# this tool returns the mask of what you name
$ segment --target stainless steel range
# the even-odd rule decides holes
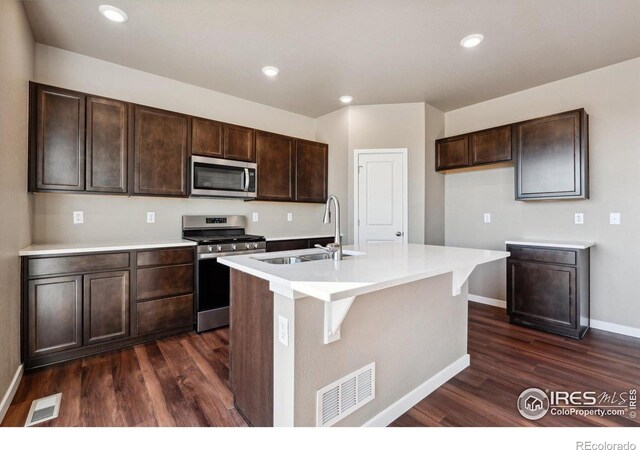
[[[197,331],[199,332],[228,325],[229,321],[230,288],[229,281],[229,268],[217,262],[217,257],[235,254],[262,253],[266,251],[266,239],[262,236],[245,234],[246,216],[183,216],[182,226],[183,238],[197,242],[197,248],[198,262],[196,270],[196,281]]]

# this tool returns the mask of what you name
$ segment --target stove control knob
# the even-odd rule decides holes
[[[222,251],[222,247],[221,245],[217,245],[216,249],[219,253],[220,252]]]
[[[245,248],[248,249],[252,248],[251,247],[251,244],[247,243],[246,245],[245,243]]]
[[[237,245],[236,244],[232,244],[231,249],[235,251],[237,249]]]
[[[254,249],[258,249],[259,246],[258,243],[254,243],[253,246]]]
[[[208,246],[208,252],[212,252],[213,250],[212,246]]]

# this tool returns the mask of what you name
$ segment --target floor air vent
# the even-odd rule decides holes
[[[62,393],[59,393],[54,395],[36,400],[33,401],[24,427],[26,427],[47,421],[58,417]]]
[[[372,363],[328,385],[317,391],[317,426],[331,426],[375,398],[375,363]]]

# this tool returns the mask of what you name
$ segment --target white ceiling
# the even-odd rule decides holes
[[[353,95],[355,105],[425,101],[444,112],[640,56],[640,0],[627,0],[29,0],[24,2],[36,41],[316,118],[343,106],[337,100],[340,95]],[[100,3],[110,3],[126,11],[130,20],[123,24],[110,23],[97,12]],[[484,33],[485,41],[474,49],[464,49],[458,45],[461,38],[470,33]],[[281,74],[269,80],[259,71],[263,65],[278,65]]]

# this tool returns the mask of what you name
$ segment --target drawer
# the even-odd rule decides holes
[[[185,249],[168,249],[148,251],[138,251],[136,257],[137,267],[179,264],[192,264],[194,261],[194,253],[193,246]]]
[[[113,253],[111,254],[96,254],[43,258],[30,258],[28,264],[29,277],[59,274],[76,273],[80,272],[84,273],[96,271],[116,269],[124,269],[129,267],[129,253]]]
[[[149,301],[137,304],[137,330],[138,334],[143,334],[172,329],[194,324],[194,318],[193,295],[186,295],[177,297],[167,298]]]
[[[146,300],[155,298],[175,296],[194,293],[194,279],[193,264],[184,264],[182,265],[137,269],[137,300]]]
[[[296,240],[291,240],[271,241],[267,241],[266,246],[267,252],[287,251],[292,250],[304,249],[308,248],[309,241],[306,239],[300,239]]]
[[[559,264],[576,265],[576,252],[569,250],[562,250],[542,248],[525,247],[515,246],[508,246],[508,250],[511,254],[510,258],[514,259]]]

